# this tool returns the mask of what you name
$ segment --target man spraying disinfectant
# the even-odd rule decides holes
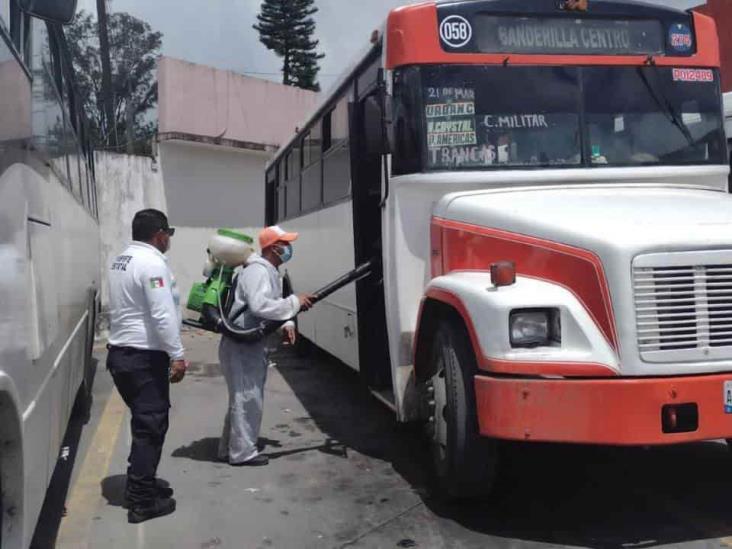
[[[268,364],[264,339],[252,342],[239,341],[224,332],[219,347],[219,359],[226,380],[229,396],[229,402],[218,452],[219,458],[235,466],[245,465],[249,466],[266,465],[269,460],[265,455],[259,454],[257,444],[262,418],[264,390]],[[286,321],[312,306],[312,295],[292,295],[283,299],[278,267],[291,259],[293,253],[292,244],[297,238],[297,233],[288,233],[276,226],[264,228],[258,237],[262,255],[251,254],[237,278],[236,286],[232,288],[233,300],[228,316],[234,328],[244,330],[255,328],[263,320]],[[294,343],[296,335],[293,321],[282,325],[290,343]]]
[[[281,328],[291,344],[295,342],[296,334],[293,319],[296,315],[345,286],[371,274],[373,261],[366,262],[312,294],[282,297],[278,267],[291,259],[293,253],[292,242],[297,239],[297,233],[288,233],[275,225],[261,230],[259,237],[261,256],[254,254],[251,247],[252,239],[245,235],[231,230],[221,229],[212,237],[207,251],[209,256],[204,272],[206,282],[193,285],[188,301],[188,309],[200,313],[200,321],[186,320],[184,324],[222,334],[219,350],[219,356],[229,392],[229,404],[218,452],[219,458],[233,465],[266,465],[269,458],[259,454],[256,445],[262,420],[263,394],[267,371],[265,339],[268,334]]]

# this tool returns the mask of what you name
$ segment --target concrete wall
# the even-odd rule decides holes
[[[264,190],[264,168],[271,154],[262,152],[220,147],[179,141],[166,141],[159,144],[160,162],[163,170],[169,215],[173,224],[188,227],[258,226],[264,222],[265,195]]]
[[[264,167],[270,155],[267,153],[177,141],[165,141],[160,144],[159,149],[170,221],[177,229],[169,256],[184,302],[193,283],[200,281],[208,239],[219,228],[233,228],[241,230],[255,238],[264,222]]]
[[[168,256],[170,266],[178,282],[184,316],[195,316],[184,309],[192,283],[202,280],[202,269],[206,256],[205,252],[209,238],[219,227],[235,228],[255,238],[263,222],[263,184],[258,186],[266,156],[262,153],[253,156],[239,151],[218,150],[214,147],[198,150],[203,146],[184,143],[165,142],[161,146],[161,155],[156,163],[150,158],[110,153],[96,153],[98,194],[102,253],[102,308],[106,311],[109,293],[106,272],[111,262],[131,241],[131,223],[136,211],[147,208],[155,208],[165,212],[176,229]],[[102,315],[100,328],[106,329],[106,315]]]
[[[131,240],[131,223],[135,213],[141,209],[154,208],[166,211],[167,208],[163,182],[163,174],[152,158],[131,156],[116,153],[98,152],[95,157],[102,253],[102,306],[106,308],[108,301],[108,289],[106,271],[112,259],[126,247]]]
[[[159,131],[161,135],[168,133],[181,133],[201,137],[222,139],[273,146],[278,146],[292,138],[294,129],[317,106],[318,94],[297,88],[166,57],[161,57],[158,67],[159,91]]]

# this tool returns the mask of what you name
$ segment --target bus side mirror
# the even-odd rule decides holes
[[[73,19],[75,15],[77,6],[77,0],[18,0],[19,7],[29,15],[55,23],[66,24],[70,23]]]
[[[364,103],[364,109],[363,113],[364,121],[365,145],[368,153],[374,155],[380,155],[391,153],[390,138],[389,140],[391,122],[390,118],[391,108],[391,98],[386,95],[375,94],[367,98]]]

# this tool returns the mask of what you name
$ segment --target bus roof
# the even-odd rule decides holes
[[[570,11],[560,8],[558,0],[442,0],[397,8],[389,14],[386,33],[387,54],[386,65],[388,69],[409,65],[453,63],[462,64],[510,64],[617,65],[642,65],[651,55],[657,65],[719,67],[719,47],[715,22],[705,15],[633,1],[589,0],[588,11]],[[613,36],[622,26],[633,41],[623,41],[624,48],[613,49]],[[503,26],[509,39],[515,31],[514,42],[500,43],[497,37]],[[572,40],[572,32],[588,40]],[[541,19],[541,24],[532,24],[532,19]],[[535,41],[533,31],[538,35]]]

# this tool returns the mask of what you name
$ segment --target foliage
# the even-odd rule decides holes
[[[314,0],[264,0],[261,6],[261,12],[257,15],[258,23],[253,26],[259,33],[261,42],[283,59],[283,84],[316,91],[320,89],[317,79],[319,69],[318,62],[325,54],[315,52],[320,41],[312,39],[316,25],[312,16],[319,10],[314,5]]]
[[[81,10],[72,24],[66,27],[65,31],[76,74],[78,89],[89,120],[94,141],[99,147],[106,148],[116,142],[121,150],[128,150],[127,143],[131,137],[139,150],[140,143],[147,143],[157,130],[156,123],[150,120],[149,112],[157,107],[158,94],[155,69],[162,42],[162,34],[152,30],[149,24],[126,13],[111,13],[108,18],[108,26],[112,75],[112,90],[115,120],[111,128],[105,129],[102,87],[102,72],[97,23],[90,13]]]

